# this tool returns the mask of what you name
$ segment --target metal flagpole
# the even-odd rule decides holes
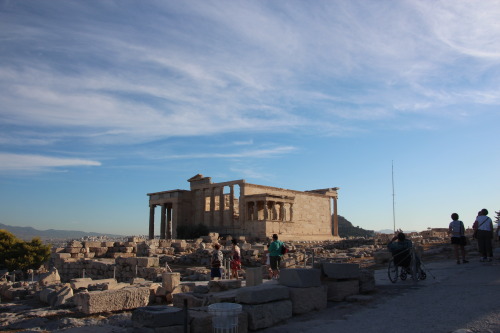
[[[392,187],[393,205],[393,226],[394,232],[396,232],[395,221],[395,202],[394,185],[394,164],[392,160]]]

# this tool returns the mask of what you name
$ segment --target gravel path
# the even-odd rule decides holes
[[[500,333],[500,261],[496,260],[491,263],[481,263],[476,258],[467,264],[458,265],[452,260],[430,263],[426,265],[427,279],[416,284],[412,280],[398,281],[394,285],[388,280],[386,269],[376,271],[375,277],[378,290],[375,294],[372,301],[365,305],[340,303],[330,305],[327,309],[290,319],[285,324],[262,330],[258,333],[306,332],[310,333],[339,332],[346,333],[393,332],[416,333],[445,333],[449,332]]]

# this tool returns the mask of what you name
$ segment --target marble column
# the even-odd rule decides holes
[[[230,226],[234,227],[234,185],[230,185],[230,190],[229,207],[230,225]]]
[[[160,234],[160,239],[165,239],[166,231],[166,204],[162,204],[161,207],[161,215]]]
[[[167,220],[166,235],[166,239],[172,239],[172,209],[171,204],[168,208],[167,206]]]
[[[333,215],[334,216],[333,221],[333,236],[339,236],[338,229],[338,223],[337,206],[337,199],[335,196],[333,199],[333,206],[334,210]]]
[[[215,188],[213,187],[211,188],[210,189],[210,226],[214,226],[215,205]]]
[[[224,212],[225,206],[224,191],[224,187],[220,187],[219,200],[219,226],[224,226]]]
[[[155,205],[151,204],[153,205],[150,205],[150,209],[149,224],[149,239],[154,239],[154,221],[155,209]]]

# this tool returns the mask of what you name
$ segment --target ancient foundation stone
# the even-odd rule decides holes
[[[347,280],[345,281],[329,281],[325,283],[328,289],[327,297],[329,301],[343,301],[347,297],[353,295],[359,294],[359,280]]]
[[[321,286],[321,271],[318,269],[312,269],[298,268],[294,269],[285,269],[280,271],[279,284],[289,287],[305,288],[310,287],[316,287]]]
[[[236,303],[249,304],[258,304],[270,302],[287,299],[289,298],[289,288],[280,285],[270,284],[263,284],[257,286],[242,288],[237,291],[236,298]]]
[[[322,269],[323,273],[327,278],[334,279],[358,279],[360,274],[359,264],[341,263],[322,263]]]
[[[148,304],[150,293],[149,287],[130,287],[117,290],[110,290],[85,293],[79,293],[75,295],[75,302],[83,313],[90,314],[123,310],[128,310],[146,306]]]
[[[327,306],[327,286],[319,286],[321,287],[301,288],[289,288],[290,292],[290,298],[292,302],[292,311],[294,315],[307,313],[312,311],[325,309]]]
[[[265,328],[273,326],[282,321],[288,319],[292,317],[292,302],[289,300],[284,300],[262,304],[258,304],[250,305],[246,304],[242,306],[244,312],[248,313],[248,328],[251,330],[256,330]]]
[[[154,328],[159,327],[166,327],[178,325],[183,325],[184,321],[184,313],[181,308],[166,306],[151,306],[149,307],[141,307],[135,310],[132,314],[131,318],[135,326]]]

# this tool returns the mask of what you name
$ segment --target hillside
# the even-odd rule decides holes
[[[373,237],[374,235],[374,231],[372,230],[366,230],[358,226],[354,227],[351,222],[350,222],[345,218],[344,217],[339,215],[338,218],[338,224],[339,236],[344,238],[351,237]]]
[[[69,230],[57,230],[53,229],[43,230],[38,230],[31,227],[20,227],[7,225],[0,223],[0,229],[6,230],[10,232],[19,238],[26,241],[30,241],[32,238],[39,237],[42,241],[47,240],[52,240],[77,239],[81,238],[85,236],[107,236],[111,238],[118,238],[124,236],[117,235],[105,234],[92,232],[88,232]]]

